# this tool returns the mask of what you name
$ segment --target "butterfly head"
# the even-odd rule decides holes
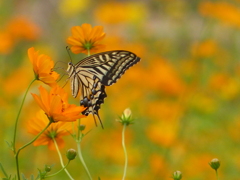
[[[68,66],[73,66],[73,63],[72,62],[68,62]]]
[[[69,75],[73,73],[74,69],[75,69],[73,64],[74,63],[70,62],[68,64],[67,72]]]

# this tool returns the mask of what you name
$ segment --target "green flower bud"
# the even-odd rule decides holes
[[[220,161],[216,158],[212,159],[209,163],[209,165],[210,165],[212,169],[217,170],[220,166]]]
[[[45,172],[50,172],[51,170],[51,166],[47,165],[45,165]]]
[[[76,150],[74,149],[69,149],[66,154],[67,158],[70,160],[76,159],[75,158],[77,154]]]
[[[175,180],[181,180],[182,176],[182,173],[180,171],[176,171],[173,173],[173,177],[171,177]]]
[[[116,120],[123,124],[130,125],[128,124],[133,124],[133,120],[131,116],[132,116],[132,113],[130,109],[128,108],[126,109],[125,109],[121,117],[120,116],[120,120]]]
[[[84,125],[80,125],[79,128],[80,131],[83,131],[84,130],[86,126]]]

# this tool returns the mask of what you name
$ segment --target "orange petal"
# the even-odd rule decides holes
[[[48,110],[45,106],[40,98],[40,97],[35,94],[32,93],[32,95],[34,99],[40,107],[42,110],[48,114],[49,114],[48,111]]]

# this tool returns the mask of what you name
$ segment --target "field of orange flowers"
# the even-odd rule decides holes
[[[17,176],[17,167],[22,180],[22,174],[29,179],[33,174],[36,179],[37,173],[47,171],[45,165],[52,169],[48,174],[54,174],[62,168],[61,161],[54,143],[58,143],[63,162],[66,166],[68,160],[65,155],[69,149],[79,149],[72,135],[75,130],[72,126],[80,122],[81,148],[82,156],[93,179],[110,180],[122,179],[124,170],[125,158],[122,142],[122,132],[123,126],[119,121],[125,109],[130,108],[134,122],[125,128],[125,142],[128,158],[126,180],[142,179],[146,180],[171,179],[173,172],[180,170],[184,179],[198,180],[203,179],[217,179],[215,172],[208,164],[213,158],[218,158],[221,163],[218,173],[219,179],[238,180],[240,175],[240,26],[240,0],[219,1],[155,0],[110,1],[70,0],[48,1],[13,1],[0,1],[0,87],[0,115],[1,119],[0,144],[0,177],[10,179]],[[107,97],[99,112],[104,128],[95,125],[93,116],[84,117],[80,114],[84,109],[79,103],[79,97],[73,98],[71,94],[71,84],[68,80],[67,65],[72,59],[74,64],[88,56],[83,43],[76,46],[72,27],[80,26],[85,33],[78,37],[88,41],[93,37],[96,49],[90,49],[91,54],[112,50],[128,50],[140,57],[141,61],[132,67],[113,85],[106,88]],[[68,173],[75,179],[91,179],[86,171],[79,158],[75,157],[64,171],[49,179],[69,179]],[[35,138],[48,124],[55,134],[51,134],[49,129],[26,147],[20,149]],[[69,56],[66,46],[70,47],[72,51]],[[57,137],[53,142],[51,136]],[[24,105],[20,105],[25,97]],[[74,122],[78,117],[82,120]],[[86,34],[92,29],[92,34]]]

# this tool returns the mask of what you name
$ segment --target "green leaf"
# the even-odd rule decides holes
[[[23,173],[22,176],[23,180],[27,180],[27,179]]]
[[[9,144],[9,142],[5,140],[5,141],[10,149],[13,151],[14,150],[13,145],[13,143],[11,141]]]
[[[31,175],[30,178],[32,180],[34,180],[34,175]]]

